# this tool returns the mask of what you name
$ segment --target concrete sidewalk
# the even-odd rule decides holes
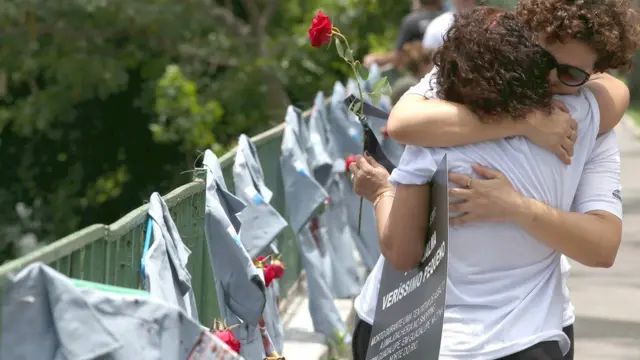
[[[577,317],[575,326],[576,344],[575,360],[640,360],[640,139],[633,136],[634,131],[630,124],[631,119],[625,119],[617,129],[618,141],[620,147],[622,168],[622,193],[624,208],[623,240],[614,266],[610,269],[594,269],[572,262],[573,268],[569,282],[569,286]]]

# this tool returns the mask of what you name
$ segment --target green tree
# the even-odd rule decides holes
[[[188,0],[177,1],[156,0],[27,0],[5,2],[0,9],[0,164],[0,260],[18,255],[34,247],[34,238],[46,243],[94,222],[109,223],[144,201],[152,191],[164,192],[191,179],[181,172],[192,167],[198,152],[209,146],[219,153],[231,147],[240,133],[253,135],[282,121],[286,105],[309,107],[317,90],[329,90],[335,81],[348,75],[348,69],[334,51],[317,51],[309,47],[306,33],[313,15],[321,7],[350,39],[357,58],[366,53],[370,44],[378,44],[391,37],[409,7],[376,0]],[[17,239],[24,239],[28,246],[17,246]]]

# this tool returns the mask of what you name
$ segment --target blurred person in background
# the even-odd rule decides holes
[[[422,39],[427,28],[433,19],[437,18],[442,12],[442,5],[441,0],[413,0],[413,10],[402,21],[396,41],[395,49],[387,53],[373,54],[366,55],[363,60],[363,66],[370,67],[373,63],[383,66],[392,64],[399,69],[403,68],[400,55],[404,45],[411,42]]]
[[[433,64],[431,54],[427,53],[422,46],[421,41],[414,41],[404,45],[401,54],[402,60],[401,60],[409,74],[406,76],[399,79],[393,84],[391,98],[393,105],[399,100],[401,96],[413,86],[418,84],[421,78],[422,78],[430,72],[433,67]]]
[[[443,43],[444,36],[454,21],[454,14],[458,11],[471,8],[477,5],[481,5],[484,2],[481,0],[450,0],[451,8],[431,21],[429,25],[426,29],[422,38],[422,45],[425,50],[430,57]]]

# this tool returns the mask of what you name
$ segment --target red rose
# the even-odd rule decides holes
[[[285,268],[284,263],[280,260],[274,260],[271,265],[270,267],[272,268],[277,279],[281,278],[284,274]]]
[[[269,287],[272,281],[277,278],[276,275],[276,270],[270,265],[266,265],[263,270],[265,282],[265,287]]]
[[[351,164],[356,162],[356,157],[353,155],[349,155],[345,160],[346,171],[349,172],[349,169]]]
[[[227,345],[235,352],[239,354],[240,353],[241,345],[239,341],[235,338],[235,336],[232,331],[228,330],[219,330],[214,333],[214,335],[224,342]]]
[[[320,10],[314,18],[310,27],[308,34],[309,34],[309,38],[313,47],[320,47],[325,44],[330,42],[332,34],[333,25],[329,17]]]

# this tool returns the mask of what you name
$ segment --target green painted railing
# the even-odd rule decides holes
[[[40,262],[48,264],[67,276],[76,279],[135,289],[141,289],[140,265],[148,210],[148,205],[142,205],[111,225],[95,224],[76,232],[23,257],[0,266],[0,297],[9,274],[16,273],[31,263]],[[203,181],[197,180],[182,186],[172,191],[164,197],[184,243],[192,250],[188,265],[196,298],[201,323],[208,326],[219,314],[215,286],[205,240],[204,225],[205,198]],[[280,175],[280,152],[284,123],[252,138],[258,150],[267,185],[274,193],[272,203],[277,210],[284,214],[284,198],[283,185]],[[288,228],[278,239],[278,245],[287,268],[284,277],[281,281],[281,295],[284,299],[300,276],[302,271],[298,247],[292,230]],[[232,168],[237,150],[233,149],[221,157],[220,160],[228,187],[233,191]]]

